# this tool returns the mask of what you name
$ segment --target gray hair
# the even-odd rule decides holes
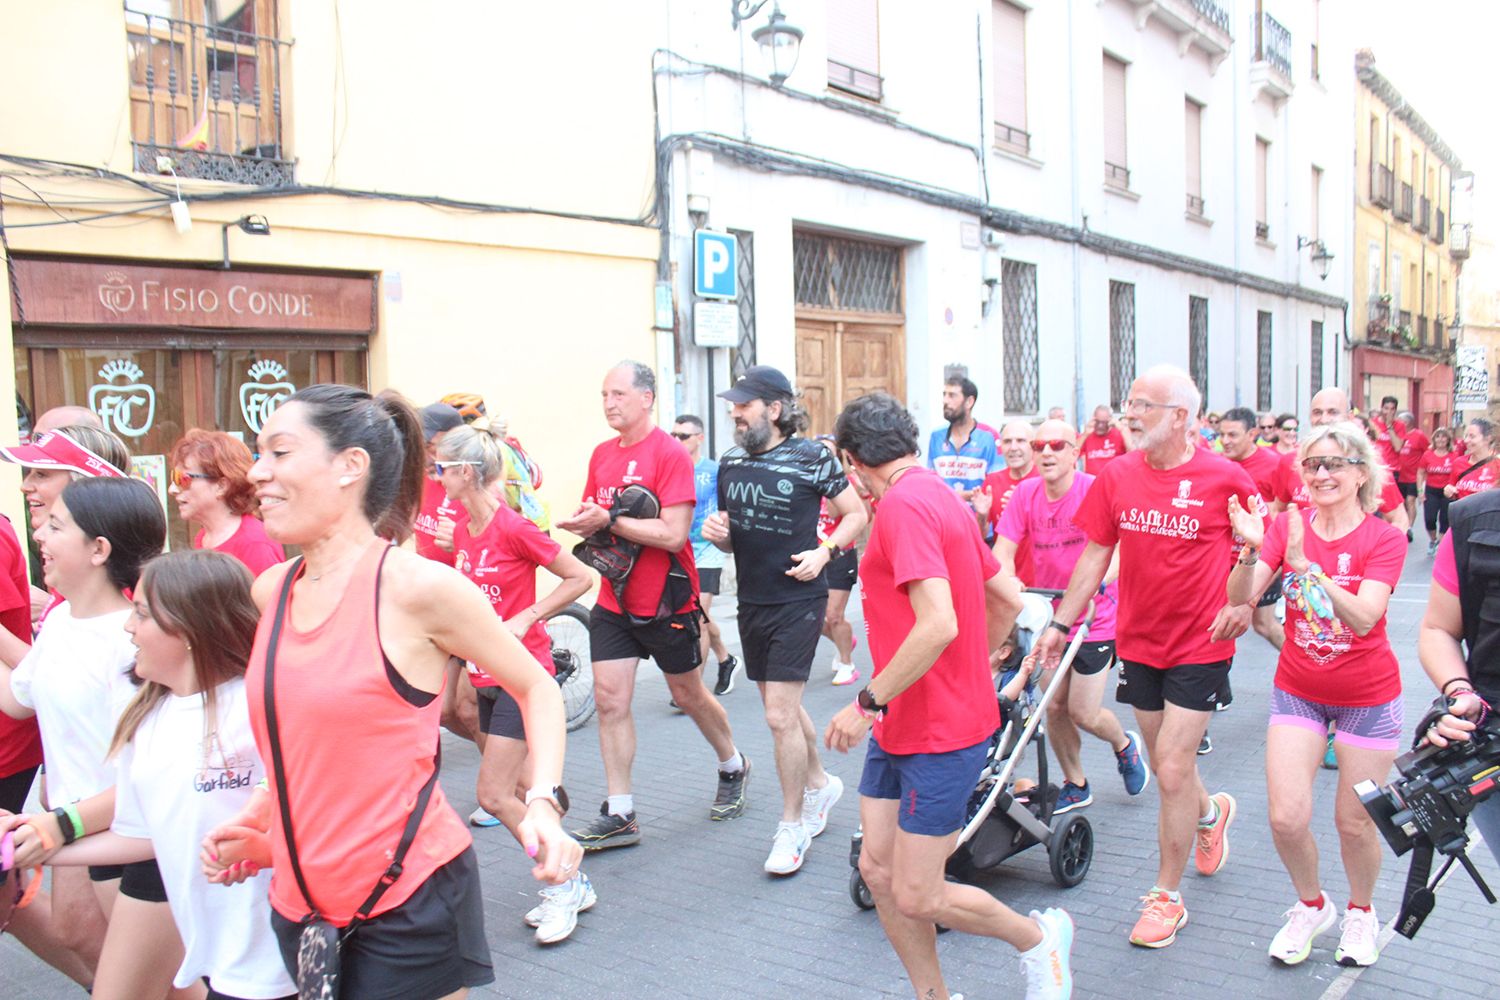
[[[637,361],[626,359],[614,366],[615,370],[628,370],[631,374],[633,387],[639,391],[650,391],[654,397],[657,393],[657,387],[655,373],[651,367],[643,363]]]
[[[1359,423],[1346,422],[1317,426],[1302,442],[1297,452],[1299,463],[1306,458],[1314,445],[1328,440],[1347,458],[1359,460],[1366,473],[1366,480],[1359,488],[1357,497],[1360,508],[1369,514],[1378,510],[1389,473],[1376,453],[1373,444]]]
[[[1190,376],[1184,371],[1172,365],[1156,365],[1141,374],[1141,378],[1164,382],[1167,387],[1167,402],[1174,407],[1181,407],[1187,411],[1190,422],[1200,414],[1202,403],[1201,394]]]
[[[477,429],[471,426],[461,426],[450,430],[444,435],[437,447],[438,461],[444,461],[473,463],[480,487],[489,487],[505,473],[505,462],[501,442],[504,434],[491,429]]]

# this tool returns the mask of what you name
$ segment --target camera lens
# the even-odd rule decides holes
[[[1363,806],[1383,837],[1398,856],[1407,852],[1411,846],[1411,839],[1402,827],[1410,818],[1410,814],[1393,790],[1382,790],[1373,781],[1367,780],[1354,785],[1354,790]]]

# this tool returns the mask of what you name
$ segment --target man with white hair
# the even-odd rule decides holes
[[[1116,700],[1133,706],[1160,795],[1158,874],[1129,940],[1140,947],[1160,948],[1171,944],[1188,917],[1179,889],[1190,846],[1196,838],[1196,868],[1205,877],[1219,872],[1228,855],[1227,830],[1235,815],[1235,799],[1225,792],[1209,796],[1198,774],[1196,752],[1216,704],[1229,701],[1225,689],[1236,638],[1249,627],[1251,607],[1225,603],[1222,590],[1235,557],[1235,537],[1228,513],[1231,496],[1249,511],[1265,511],[1252,478],[1238,465],[1191,442],[1201,396],[1185,372],[1166,366],[1150,369],[1134,381],[1125,410],[1140,447],[1108,463],[1087,494],[1074,520],[1089,537],[1051,624],[1034,646],[1043,667],[1058,662],[1067,635],[1104,579],[1114,547],[1119,545],[1120,595],[1115,644],[1123,669]]]
[[[991,540],[995,528],[1019,483],[1036,475],[1032,445],[1035,431],[1027,420],[1018,420],[1005,424],[1000,441],[1002,458],[1005,467],[989,474],[971,497],[971,503],[986,538]]]

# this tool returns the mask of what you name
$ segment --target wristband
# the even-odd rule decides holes
[[[1448,679],[1440,688],[1440,693],[1446,696],[1450,685],[1457,683],[1472,684],[1470,678],[1463,676]],[[1473,690],[1471,685],[1469,691]]]
[[[1071,631],[1073,626],[1062,623],[1054,619],[1049,622],[1047,627],[1056,629],[1066,637]]]
[[[831,537],[822,542],[820,547],[828,549],[831,557],[838,557],[841,553],[841,548],[835,543]]]
[[[87,835],[86,827],[79,811],[76,803],[69,803],[63,807],[68,815],[74,829],[74,839],[81,838]]]
[[[872,722],[881,720],[883,716],[883,712],[873,712],[869,711],[856,699],[853,704],[860,716]]]

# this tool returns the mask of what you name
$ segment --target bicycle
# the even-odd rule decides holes
[[[547,628],[551,639],[555,676],[563,697],[567,730],[571,732],[582,727],[594,716],[596,709],[589,635],[590,609],[575,602],[564,608],[548,619]]]

